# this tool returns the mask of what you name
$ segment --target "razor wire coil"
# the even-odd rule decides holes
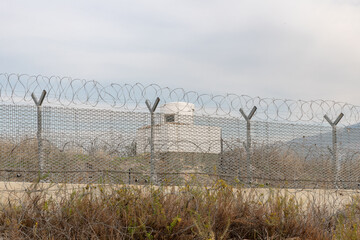
[[[47,91],[45,102],[49,104],[55,104],[63,106],[74,106],[105,107],[127,111],[146,111],[145,101],[148,99],[152,100],[159,96],[162,105],[171,102],[185,102],[195,104],[195,114],[207,116],[234,117],[240,116],[239,109],[242,108],[245,112],[249,112],[255,105],[258,109],[254,119],[262,121],[313,122],[319,122],[323,123],[325,114],[334,119],[340,113],[344,113],[345,117],[342,121],[342,125],[348,125],[356,123],[360,120],[360,107],[352,104],[327,100],[310,100],[312,101],[269,98],[252,97],[247,95],[229,94],[219,95],[207,94],[203,94],[193,91],[186,91],[181,88],[172,89],[167,87],[162,87],[156,84],[144,85],[140,83],[130,84],[122,84],[114,83],[106,85],[93,80],[75,79],[68,77],[16,74],[0,73],[0,101],[4,103],[27,103],[32,102],[31,94],[34,92],[38,94],[43,90]]]

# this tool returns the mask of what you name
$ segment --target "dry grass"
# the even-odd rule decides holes
[[[265,196],[255,192],[229,186],[222,180],[218,180],[210,187],[202,187],[205,180],[200,177],[197,183],[191,181],[183,187],[173,189],[149,186],[143,187],[125,187],[102,185],[89,185],[70,194],[63,194],[49,195],[47,191],[39,188],[39,184],[34,184],[20,201],[9,201],[0,205],[0,238],[11,239],[360,239],[360,201],[357,197],[349,204],[335,210],[330,208],[328,203],[314,201],[301,202],[299,199],[275,190]],[[258,147],[252,154],[254,177],[259,179],[273,176],[277,179],[317,179],[325,169],[331,169],[328,157],[314,161],[306,161],[291,149]],[[104,165],[118,170],[137,169],[137,165],[150,169],[142,163],[148,162],[148,156],[120,158],[103,151],[86,153],[72,149],[57,149],[48,143],[44,143],[45,159],[51,159],[51,164],[46,167],[51,171],[84,170],[95,170]],[[37,142],[33,139],[26,139],[16,145],[9,142],[0,142],[0,163],[2,169],[18,169],[33,170],[32,175],[22,176],[21,181],[28,181],[37,178]],[[238,149],[223,154],[226,173],[230,173],[229,182],[236,187],[236,180],[231,176],[238,176],[238,170],[246,172],[246,155]],[[82,182],[74,177],[70,181],[66,179],[69,174],[55,178],[55,183],[64,179],[68,182]],[[9,181],[15,178],[13,173],[10,177],[3,175],[3,179]],[[346,175],[353,176],[352,171]],[[127,175],[122,181],[126,183]],[[212,179],[204,175],[208,181]]]
[[[127,182],[128,178],[127,171],[131,168],[133,172],[145,172],[145,169],[148,168],[148,160],[149,156],[145,155],[141,156],[134,156],[120,157],[119,154],[113,154],[99,149],[95,151],[87,151],[81,147],[66,145],[62,150],[56,147],[47,141],[43,141],[43,151],[42,156],[45,161],[45,167],[46,173],[52,181],[56,182],[79,183],[98,182],[106,176],[103,173],[110,170],[117,173],[113,182]],[[36,139],[26,138],[15,144],[9,141],[0,141],[0,179],[4,181],[22,181],[31,182],[35,181],[38,177],[39,164],[38,159],[38,143]],[[109,173],[106,177],[112,177]],[[120,173],[124,172],[123,177]]]
[[[252,179],[260,184],[268,184],[274,187],[301,188],[312,188],[333,189],[337,187],[347,189],[358,189],[360,186],[360,155],[356,152],[347,151],[346,154],[339,154],[339,169],[337,186],[333,185],[336,177],[334,161],[328,149],[320,148],[316,148],[312,146],[304,146],[297,144],[290,145],[285,143],[280,142],[272,145],[258,144],[254,144],[250,155]],[[243,179],[247,180],[249,170],[248,165],[247,154],[244,148],[237,147],[233,145],[224,151],[223,158],[223,169],[221,174],[235,176],[239,175]],[[233,179],[225,178],[229,182]]]
[[[25,197],[16,203],[12,201],[1,205],[0,214],[0,236],[6,239],[360,239],[360,233],[358,229],[360,212],[360,201],[355,198],[352,204],[340,209],[333,215],[325,205],[319,205],[309,202],[306,206],[292,197],[281,194],[275,190],[266,197],[257,195],[252,191],[245,192],[240,189],[229,186],[223,180],[218,180],[210,188],[198,187],[192,183],[178,189],[152,186],[141,187],[135,187],[100,185],[89,185],[80,190],[74,191],[70,194],[65,194],[60,197],[48,196],[46,191],[39,191],[39,185],[35,184],[29,190]]]
[[[333,160],[327,149],[308,147],[294,144],[290,145],[278,142],[272,145],[254,144],[251,153],[251,166],[249,167],[246,151],[233,143],[226,143],[222,154],[193,153],[156,153],[157,163],[156,168],[159,173],[158,177],[163,184],[165,178],[169,185],[181,185],[188,180],[186,175],[198,173],[198,179],[203,176],[203,183],[207,184],[214,179],[204,175],[222,175],[223,179],[230,183],[234,183],[238,180],[249,183],[249,168],[254,185],[268,185],[274,187],[301,188],[331,188],[358,189],[360,185],[360,155],[350,152],[341,155],[340,170],[337,178],[334,169]],[[148,181],[150,154],[134,155],[133,151],[127,152],[123,147],[116,151],[93,147],[89,149],[84,147],[67,144],[60,149],[44,139],[42,156],[46,163],[45,170],[49,180],[56,182],[79,183],[96,183],[101,182],[106,178],[106,182],[119,183],[129,183],[129,169],[132,173],[130,181],[140,183]],[[38,144],[35,138],[25,138],[15,144],[10,141],[0,140],[0,180],[7,181],[24,181],[31,182],[37,180],[39,167],[38,158]],[[334,186],[334,180],[338,178],[338,183]]]

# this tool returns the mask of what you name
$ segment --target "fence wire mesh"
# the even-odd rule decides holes
[[[186,206],[193,201],[196,210],[200,201],[220,196],[231,196],[229,202],[243,202],[236,209],[251,208],[250,212],[259,212],[258,216],[273,228],[274,218],[278,223],[298,221],[300,215],[305,217],[305,222],[314,221],[329,239],[334,239],[336,229],[356,229],[360,195],[360,125],[359,106],[323,100],[309,101],[253,98],[248,96],[231,94],[223,95],[200,94],[195,92],[161,87],[157,85],[128,84],[117,84],[103,85],[97,82],[67,78],[8,74],[0,74],[0,204],[17,202],[23,207],[32,195],[31,209],[37,209],[32,203],[42,203],[37,196],[56,201],[73,200],[74,190],[79,190],[81,200],[84,194],[95,190],[101,184],[98,191],[114,190],[123,194],[142,194],[153,204],[157,204],[156,194],[161,192],[171,200],[175,195],[185,197]],[[216,214],[220,205],[226,208],[232,205],[222,205],[225,198],[213,199],[222,203],[211,208]],[[285,218],[290,210],[299,214],[293,219]],[[39,221],[37,216],[40,210],[36,210],[36,217],[32,218],[36,230]],[[151,205],[142,205],[136,200],[141,209]],[[263,209],[269,210],[269,216],[264,215]],[[252,210],[260,206],[264,207],[258,211]],[[348,239],[349,235],[335,239]],[[153,189],[159,190],[147,195]]]
[[[199,182],[205,185],[216,179],[223,179],[230,183],[261,187],[285,187],[295,189],[358,189],[360,185],[360,135],[358,106],[330,101],[299,101],[255,98],[233,95],[217,96],[187,92],[181,89],[162,88],[156,85],[144,86],[140,84],[103,86],[95,81],[75,80],[67,78],[5,74],[0,74],[0,136],[1,140],[0,159],[0,180],[11,182],[31,182],[40,178],[43,182],[90,183],[106,183],[181,185],[195,176]],[[47,91],[43,105],[36,107],[30,94],[39,95],[43,89]],[[153,114],[146,108],[145,100],[155,101],[157,96],[161,99]],[[331,126],[324,118],[325,113],[333,121],[341,113],[345,114],[338,126]],[[253,118],[244,118],[255,107]],[[241,115],[240,108],[245,114]]]

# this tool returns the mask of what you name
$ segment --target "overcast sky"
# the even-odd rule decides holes
[[[0,72],[67,76],[98,81],[102,83],[131,83],[140,82],[144,84],[156,83],[162,86],[180,87],[205,93],[234,93],[254,96],[308,100],[313,99],[329,99],[360,104],[360,1],[336,0],[261,0],[227,0],[179,1],[162,0],[97,1],[91,0],[34,1],[0,0]]]

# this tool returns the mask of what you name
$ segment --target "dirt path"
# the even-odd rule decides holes
[[[353,190],[303,189],[280,189],[258,188],[243,188],[239,190],[235,189],[233,191],[241,191],[242,194],[250,196],[256,196],[256,199],[260,201],[265,201],[272,194],[278,194],[285,196],[294,197],[294,201],[301,202],[307,207],[309,203],[313,205],[316,204],[325,204],[330,208],[336,209],[345,204],[351,203],[353,197],[360,197],[360,191]],[[30,192],[42,192],[48,196],[52,196],[54,198],[60,198],[68,194],[70,194],[75,190],[80,190],[87,186],[86,184],[60,184],[40,183],[34,189],[34,184],[21,182],[0,182],[0,203],[4,203],[10,201],[20,201],[26,197]],[[148,186],[139,185],[131,187],[140,188],[145,188]],[[165,187],[165,190],[170,192],[173,187]],[[113,185],[110,187],[123,187],[123,185]],[[182,189],[178,187],[175,187],[175,192]]]

